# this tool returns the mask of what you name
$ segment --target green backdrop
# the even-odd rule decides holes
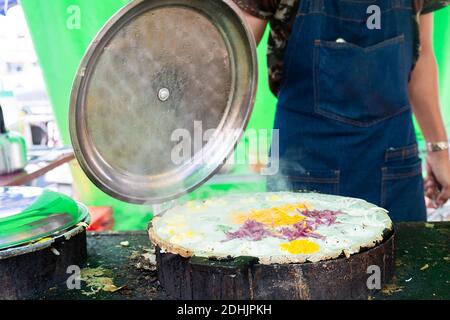
[[[51,1],[21,0],[46,83],[58,126],[64,143],[70,145],[68,126],[68,113],[70,92],[74,76],[79,63],[88,45],[98,31],[109,18],[129,0],[63,0]],[[72,171],[75,182],[75,187],[81,201],[91,206],[100,205],[110,205],[114,208],[117,230],[136,229],[144,229],[151,216],[151,208],[126,204],[109,197],[96,188],[85,176],[77,164],[72,164]],[[450,41],[445,42],[444,39],[450,39],[450,11],[446,9],[439,11],[436,15],[436,50],[441,72],[441,84],[442,100],[447,127],[450,128],[450,91],[444,89],[450,86]],[[258,49],[259,63],[259,87],[254,112],[248,128],[272,128],[276,100],[269,90],[267,82],[266,51],[267,32]],[[204,186],[195,192],[195,197],[212,193],[232,190],[241,187],[236,185]],[[246,187],[250,189],[259,190],[265,188],[261,183]],[[73,28],[74,22],[80,12],[79,28]]]
[[[438,61],[440,72],[440,88],[442,107],[444,115],[444,119],[449,136],[450,134],[450,8],[446,8],[435,13],[435,35],[434,39],[436,56]]]
[[[72,84],[76,71],[86,49],[93,38],[106,21],[129,0],[49,0],[44,1],[30,0],[21,0],[22,4],[46,84],[56,119],[64,144],[69,145],[70,141],[68,125],[68,117],[69,101]],[[74,177],[76,191],[81,201],[90,206],[112,205],[114,209],[117,229],[133,229],[144,228],[150,217],[149,208],[126,204],[107,196],[93,185],[86,177],[77,164],[72,164],[72,173]],[[73,4],[79,9],[80,17],[80,29],[69,28],[67,24],[73,22]]]

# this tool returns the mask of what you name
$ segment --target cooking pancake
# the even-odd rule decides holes
[[[362,248],[371,248],[381,242],[386,231],[392,230],[393,226],[386,210],[360,199],[311,193],[264,193],[236,194],[200,201],[191,201],[168,210],[163,216],[154,218],[150,231],[150,239],[164,251],[187,257],[192,256],[222,258],[244,256],[253,256],[259,258],[259,262],[264,264],[316,262],[336,258],[344,254],[348,256],[360,252]]]

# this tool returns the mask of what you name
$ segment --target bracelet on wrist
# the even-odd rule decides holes
[[[436,152],[445,151],[449,150],[449,142],[447,141],[443,141],[439,142],[433,142],[427,143],[427,148],[428,152]]]

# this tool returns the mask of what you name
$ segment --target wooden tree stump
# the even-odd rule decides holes
[[[53,239],[49,245],[45,243],[37,243],[15,248],[10,250],[0,251],[0,300],[35,299],[40,298],[43,292],[55,285],[64,282],[70,276],[67,272],[67,267],[73,265],[82,266],[87,258],[86,231],[84,227],[77,227],[57,238]]]
[[[381,273],[381,286],[387,283],[392,276],[394,267],[394,257],[395,237],[393,233],[380,245],[349,257],[343,257],[338,259],[315,263],[262,265],[258,263],[258,259],[251,257],[240,257],[228,260],[214,260],[198,257],[186,258],[169,253],[162,253],[159,247],[155,248],[158,267],[158,275],[160,283],[171,296],[177,299],[205,299],[256,300],[273,299],[288,300],[299,299],[303,300],[318,299],[366,299],[377,290],[368,289],[367,282],[372,273],[368,273],[368,268],[373,265],[378,266]]]

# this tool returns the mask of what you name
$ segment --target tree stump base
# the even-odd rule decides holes
[[[378,284],[382,287],[390,280],[393,274],[394,263],[395,236],[393,232],[385,241],[373,248],[365,250],[348,258],[344,257],[332,260],[314,263],[262,265],[258,263],[258,259],[253,257],[242,257],[226,260],[216,260],[198,257],[185,258],[171,253],[162,253],[159,247],[156,248],[156,254],[159,281],[164,288],[173,298],[192,300],[264,300],[268,299],[291,300],[344,299],[366,299],[378,289],[371,289]]]
[[[63,235],[46,242],[40,242],[6,250],[0,252],[0,300],[39,299],[45,291],[54,286],[67,280],[70,274],[67,274],[67,268],[72,265],[76,265],[81,268],[87,258],[87,251],[86,232],[85,227],[80,226]]]

